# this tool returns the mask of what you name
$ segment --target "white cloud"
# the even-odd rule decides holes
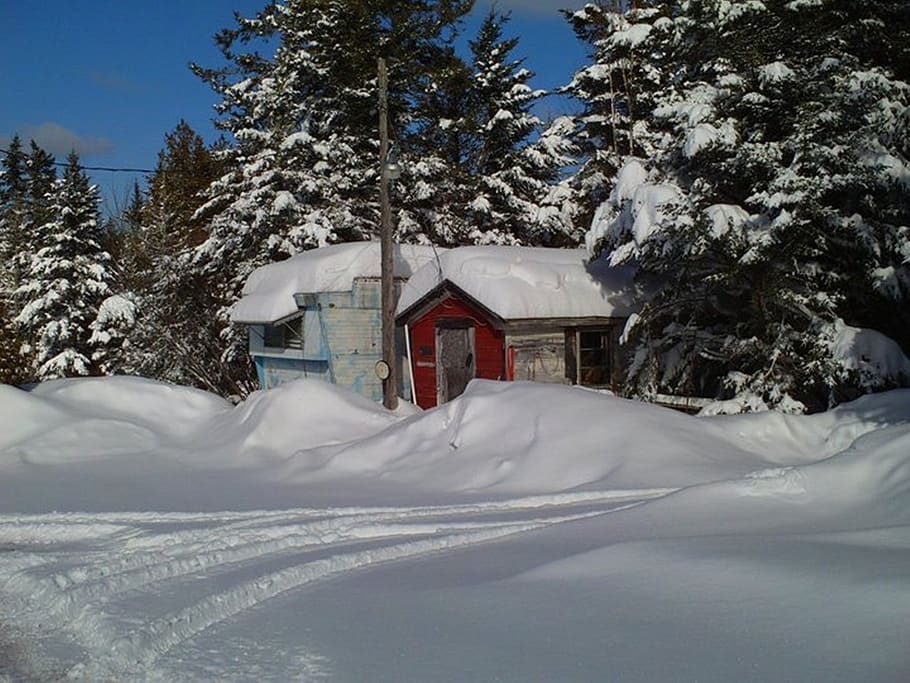
[[[37,126],[31,125],[24,125],[17,131],[24,145],[27,150],[29,140],[34,140],[41,148],[55,156],[63,157],[74,149],[82,157],[94,155],[105,154],[113,150],[114,145],[111,140],[104,138],[84,137],[54,122],[46,122]],[[8,145],[10,138],[6,137],[0,137],[0,142],[4,147]]]
[[[136,91],[139,89],[137,85],[131,81],[113,72],[95,71],[91,71],[88,76],[93,85],[103,90],[107,90],[117,92],[125,92]]]
[[[559,15],[559,10],[564,9],[578,10],[586,4],[586,0],[496,0],[487,3],[502,11],[511,11],[515,14],[531,14],[539,16],[550,16],[561,19],[563,15]],[[481,3],[480,8],[485,9]]]

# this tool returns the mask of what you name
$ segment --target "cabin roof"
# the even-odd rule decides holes
[[[405,318],[426,303],[447,282],[503,320],[595,318],[608,317],[625,317],[634,312],[633,287],[634,266],[611,267],[605,260],[587,261],[589,255],[585,250],[498,246],[476,246],[453,249],[445,252],[413,274],[402,290],[397,310],[399,317]]]
[[[306,251],[284,261],[257,268],[246,281],[241,298],[232,308],[231,319],[235,323],[268,324],[286,318],[298,310],[294,294],[352,291],[354,279],[380,277],[381,263],[381,247],[378,241],[339,244]],[[444,249],[418,245],[395,245],[393,253],[394,273],[395,278],[408,278],[423,266],[436,258],[437,253],[443,253]]]

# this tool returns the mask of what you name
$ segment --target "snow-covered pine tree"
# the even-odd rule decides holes
[[[27,157],[22,149],[19,137],[14,137],[11,146],[15,168],[10,175],[13,180],[7,196],[9,211],[5,213],[6,223],[3,231],[5,284],[3,297],[7,308],[6,318],[7,330],[5,334],[7,352],[13,352],[5,364],[9,381],[24,382],[33,379],[33,352],[15,319],[22,305],[17,293],[25,278],[33,256],[38,228],[50,219],[51,212],[47,198],[54,186],[57,176],[53,158],[31,140]]]
[[[471,225],[465,210],[472,197],[472,178],[468,164],[477,144],[472,113],[470,67],[455,53],[454,46],[449,45],[439,54],[429,82],[421,88],[412,116],[415,134],[404,136],[404,174],[397,190],[401,193],[394,203],[399,212],[398,228],[400,237],[406,240],[427,240],[441,246],[455,246],[472,242]]]
[[[22,343],[12,322],[15,312],[14,294],[22,275],[16,258],[22,249],[26,219],[27,177],[26,158],[19,136],[13,136],[0,162],[0,383],[18,383],[28,378],[18,353]]]
[[[906,199],[907,161],[904,139],[908,114],[908,86],[894,69],[894,50],[870,49],[869,26],[906,34],[906,3],[827,0],[720,2],[715,0],[655,3],[662,17],[641,31],[640,55],[657,55],[663,69],[675,77],[659,88],[648,117],[656,152],[646,159],[626,157],[588,235],[594,250],[609,252],[614,262],[638,262],[652,293],[635,326],[636,355],[630,371],[631,389],[647,397],[662,391],[730,398],[725,410],[772,408],[796,411],[821,408],[856,390],[855,381],[832,356],[833,339],[842,319],[884,329],[888,318],[900,318],[906,305],[908,212]]]
[[[580,241],[580,233],[572,233],[571,226],[560,219],[564,214],[543,208],[551,196],[551,188],[557,183],[561,169],[572,161],[565,153],[568,148],[549,146],[549,138],[534,146],[530,137],[540,132],[543,124],[530,110],[547,92],[533,89],[527,84],[534,74],[522,66],[522,60],[510,57],[518,44],[518,38],[504,38],[503,32],[510,16],[491,9],[484,20],[474,41],[469,41],[473,71],[467,97],[472,120],[469,128],[473,139],[468,151],[467,168],[473,191],[468,208],[472,241],[476,243],[499,243],[562,246]]]
[[[319,1],[290,0],[269,5],[254,18],[237,18],[237,27],[219,34],[218,43],[229,65],[226,69],[194,69],[221,97],[219,125],[235,142],[223,151],[224,175],[210,185],[200,216],[207,219],[208,239],[195,251],[193,268],[218,283],[219,323],[224,326],[224,362],[244,362],[247,357],[243,333],[227,325],[229,310],[250,273],[257,267],[320,245],[368,237],[378,232],[378,157],[376,67],[379,55],[387,60],[390,72],[389,102],[392,136],[416,176],[434,164],[415,157],[410,143],[421,127],[418,102],[430,86],[448,47],[452,28],[470,8],[471,0],[385,0],[367,3],[345,0]],[[416,238],[443,224],[418,211],[402,219],[400,229]],[[245,46],[253,44],[275,51],[269,58]]]
[[[98,323],[107,323],[107,329],[98,331],[96,339],[108,338],[115,351],[107,357],[105,370],[139,375],[203,388],[227,394],[237,394],[235,369],[220,363],[220,329],[215,320],[217,306],[211,295],[211,286],[202,275],[187,267],[193,251],[206,237],[203,221],[194,214],[203,201],[201,194],[218,175],[218,167],[211,150],[186,122],[182,121],[165,138],[155,171],[149,178],[149,190],[144,195],[137,186],[121,220],[124,232],[118,265],[117,294],[102,302]]]
[[[524,148],[523,154],[529,158],[532,165],[539,169],[560,169],[558,176],[546,187],[543,196],[539,198],[539,205],[533,222],[547,235],[565,235],[565,241],[570,244],[576,244],[582,241],[590,223],[583,225],[579,218],[581,207],[572,175],[565,175],[567,171],[576,165],[579,155],[578,149],[571,140],[571,135],[575,127],[575,123],[572,117],[564,115],[555,118],[546,125],[537,139]]]
[[[31,246],[34,251],[15,296],[23,305],[15,320],[34,354],[33,365],[38,379],[44,379],[91,374],[95,368],[92,361],[93,349],[89,341],[99,305],[110,293],[110,255],[101,247],[102,236],[98,218],[98,192],[96,186],[91,186],[80,165],[78,155],[74,152],[69,155],[63,177],[55,183],[45,197],[49,220],[36,228]]]
[[[47,201],[48,194],[52,191],[57,180],[57,174],[54,157],[39,146],[32,139],[26,164],[27,174],[27,202],[25,234],[31,236],[53,216],[53,210]],[[26,251],[26,257],[31,255]]]
[[[910,356],[910,193],[910,31],[910,4],[897,0],[878,0],[867,4],[839,3],[832,9],[843,18],[842,28],[833,36],[832,52],[842,44],[850,44],[850,52],[837,79],[843,110],[847,112],[831,135],[845,136],[856,143],[859,166],[848,155],[843,166],[853,174],[841,214],[850,217],[848,231],[856,236],[863,252],[856,271],[847,275],[842,317],[857,325],[878,329],[898,342]],[[856,206],[860,207],[859,215],[848,213]]]
[[[210,71],[195,69],[222,97],[220,127],[232,136],[236,145],[224,148],[221,160],[226,171],[207,188],[208,202],[199,210],[199,217],[208,218],[208,238],[192,255],[193,271],[216,287],[214,319],[224,337],[222,361],[228,365],[247,362],[243,332],[228,325],[229,307],[238,299],[245,280],[256,267],[285,258],[304,249],[341,241],[345,226],[356,238],[364,236],[366,227],[351,220],[343,202],[337,202],[338,192],[347,185],[347,162],[356,169],[358,156],[345,142],[345,128],[352,120],[335,106],[335,89],[321,52],[336,45],[343,34],[338,24],[339,4],[293,2],[269,6],[253,19],[238,17],[238,28],[219,34],[219,47],[240,77],[230,78],[226,70]],[[258,38],[278,44],[271,60],[254,53],[233,54],[237,47]]]
[[[552,132],[553,140],[565,137],[576,157],[576,170],[560,190],[562,203],[568,203],[578,228],[586,231],[596,210],[609,197],[614,177],[627,156],[650,157],[655,151],[657,142],[650,130],[650,113],[655,105],[654,95],[675,77],[674,65],[665,62],[666,48],[661,45],[668,20],[679,3],[643,1],[631,3],[610,0],[609,2],[591,3],[576,11],[563,11],[579,40],[590,47],[590,62],[575,73],[571,81],[559,91],[579,101],[582,111],[561,122]]]

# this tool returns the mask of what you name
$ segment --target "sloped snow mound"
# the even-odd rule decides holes
[[[298,450],[345,443],[364,438],[384,429],[400,419],[375,402],[321,380],[300,379],[283,384],[271,390],[255,392],[233,410],[214,421],[206,438],[221,444],[239,454],[288,457]]]
[[[52,402],[11,386],[0,384],[0,451],[47,430],[49,425],[53,425],[67,418],[66,412]]]
[[[910,525],[910,422],[871,430],[858,437],[849,448],[825,460],[799,468],[804,480],[803,485],[813,501],[824,502],[830,522],[842,528],[860,529],[879,526]]]
[[[727,481],[726,495],[734,499],[800,496],[807,464],[848,461],[855,444],[868,443],[886,433],[903,443],[891,429],[910,424],[910,389],[869,396],[821,415],[787,416],[772,413],[717,417],[693,417],[667,409],[571,387],[519,382],[473,381],[463,396],[439,408],[403,417],[349,391],[318,380],[301,380],[252,395],[236,408],[207,393],[135,378],[116,377],[48,382],[28,392],[0,385],[0,463],[23,464],[77,463],[81,474],[102,473],[113,481],[144,481],[154,467],[163,480],[173,477],[209,482],[202,472],[224,472],[225,482],[235,482],[233,498],[213,490],[206,498],[208,508],[236,500],[236,491],[252,490],[243,477],[226,471],[247,470],[262,485],[294,492],[337,492],[339,503],[350,492],[377,484],[391,496],[408,495],[548,494],[575,490],[672,489]],[[62,486],[74,470],[22,469],[30,477],[56,476]],[[846,478],[867,481],[870,492],[888,483],[858,469]],[[882,461],[881,471],[902,472],[900,463]],[[175,500],[197,489],[174,484]],[[77,508],[79,495],[67,493],[70,507]]]
[[[808,416],[780,414],[772,411],[744,415],[716,416],[702,418],[746,449],[761,452],[771,461],[784,465],[802,464],[817,461],[846,449],[860,436],[885,426],[910,422],[910,388],[881,393],[866,395],[852,402],[840,405],[829,411]]]
[[[198,390],[132,377],[58,379],[35,385],[28,392],[0,385],[0,448],[25,462],[38,463],[74,462],[155,452],[165,443],[197,429],[214,415],[228,410],[231,405],[216,396]]]
[[[771,534],[836,533],[910,526],[910,423],[886,426],[866,432],[847,449],[814,463],[756,470],[741,477],[689,486],[640,508],[623,511],[612,520],[629,539],[646,536],[655,528],[660,528],[662,537],[667,539],[692,536],[694,530],[703,535],[763,536]]]
[[[73,419],[46,430],[12,449],[23,461],[36,464],[70,463],[80,461],[94,461],[105,458],[142,455],[155,452],[163,445],[159,435],[147,428],[127,421],[95,418],[81,420]]]
[[[702,514],[707,508],[722,509],[724,502],[731,503],[729,521],[735,524],[738,517],[740,530],[750,515],[762,520],[765,526],[776,520],[770,531],[788,530],[795,520],[816,530],[824,524],[832,530],[846,530],[910,524],[910,424],[899,424],[869,431],[856,439],[850,447],[821,461],[800,466],[775,468],[753,472],[741,479],[691,489],[682,493],[679,497],[698,501]]]
[[[736,447],[718,431],[709,429],[704,421],[670,410],[575,388],[531,383],[474,380],[461,397],[441,407],[405,420],[385,431],[333,454],[324,467],[334,471],[359,472],[382,472],[382,477],[434,489],[461,491],[492,489],[505,492],[561,491],[581,487],[639,488],[677,486],[743,474],[768,464],[755,453]]]
[[[137,424],[157,432],[165,432],[171,435],[185,434],[194,430],[204,421],[231,408],[229,403],[216,395],[200,390],[137,377],[114,376],[108,377],[63,379],[45,382],[34,386],[30,393],[50,401],[64,409],[78,415],[120,420]]]

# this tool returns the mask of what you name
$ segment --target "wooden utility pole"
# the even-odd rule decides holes
[[[378,68],[379,122],[380,149],[380,188],[381,228],[381,318],[382,358],[388,368],[388,375],[383,381],[383,404],[387,409],[394,410],[398,404],[398,375],[395,340],[394,310],[395,306],[394,293],[393,242],[390,197],[390,180],[387,168],[389,151],[388,108],[388,81],[387,66],[384,58],[378,57]]]

